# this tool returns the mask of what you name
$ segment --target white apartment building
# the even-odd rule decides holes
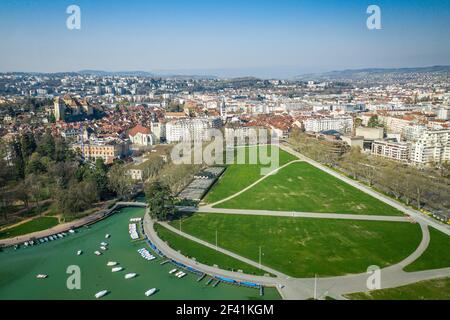
[[[413,142],[417,140],[422,136],[424,131],[426,131],[426,127],[427,126],[414,124],[415,125],[409,125],[404,127],[402,131],[402,136],[405,140]]]
[[[189,119],[175,120],[171,121],[166,124],[166,139],[168,143],[183,141],[204,141],[209,139],[209,129],[216,128],[221,128],[222,123],[220,118],[197,118],[195,119]]]
[[[450,128],[445,130],[427,130],[423,132],[423,133],[411,147],[410,159],[412,163],[419,166],[424,165],[437,164],[445,162],[450,161]]]
[[[396,142],[392,142],[379,140],[372,143],[372,147],[371,154],[377,156],[386,158],[397,161],[408,163],[410,148],[408,143]]]
[[[344,132],[348,132],[352,130],[353,126],[353,117],[328,117],[326,118],[311,118],[303,121],[303,126],[304,124],[305,131],[312,132],[320,132],[324,131],[333,130]]]
[[[389,131],[393,133],[401,133],[405,127],[411,124],[410,120],[394,117],[388,116],[384,116],[379,119],[383,122],[387,129]]]
[[[443,108],[438,109],[437,114],[437,118],[440,120],[450,120],[450,108],[446,108],[442,107]]]

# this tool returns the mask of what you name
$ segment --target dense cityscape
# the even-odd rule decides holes
[[[258,316],[284,318],[285,311],[293,307],[303,311],[300,300],[450,300],[450,50],[445,31],[449,28],[448,4],[432,0],[425,4],[417,0],[373,4],[324,2],[205,3],[201,1],[164,3],[138,0],[105,5],[81,0],[67,6],[48,1],[20,3],[8,0],[0,4],[2,47],[0,54],[0,300],[145,300],[151,317],[154,309],[178,317]],[[406,308],[422,308],[421,303]],[[297,300],[295,305],[282,300]]]

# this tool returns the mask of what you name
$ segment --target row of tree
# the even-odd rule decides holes
[[[100,157],[94,164],[81,161],[68,147],[64,139],[54,137],[48,132],[38,136],[28,132],[8,143],[1,143],[0,148],[0,211],[4,220],[8,220],[8,214],[12,215],[19,210],[29,209],[31,205],[39,207],[42,201],[54,203],[59,211],[66,215],[75,215],[92,207],[93,203],[115,197],[127,197],[132,193],[134,184],[130,177],[126,174],[123,165],[118,164],[108,167]]]
[[[450,164],[444,164],[439,168],[419,168],[362,153],[359,148],[353,148],[342,155],[337,154],[329,151],[333,148],[331,142],[321,141],[302,133],[295,133],[289,140],[296,150],[315,160],[328,166],[336,168],[344,172],[353,179],[362,181],[391,196],[408,204],[413,204],[420,209],[424,207],[436,210],[450,210]]]

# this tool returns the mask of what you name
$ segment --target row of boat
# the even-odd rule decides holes
[[[108,249],[108,243],[106,242],[101,242],[100,245],[100,250],[105,251],[109,250]],[[93,253],[98,256],[102,255],[102,252],[97,250]],[[109,236],[108,234],[107,236]],[[106,239],[106,236],[105,237]]]
[[[137,250],[140,255],[145,259],[149,261],[151,261],[157,258],[151,254],[147,249],[143,248]]]
[[[131,239],[135,240],[139,238],[138,232],[137,231],[137,227],[135,223],[131,223],[133,224],[129,224],[129,231]]]
[[[138,217],[140,218],[130,218],[130,220],[128,221],[133,222],[141,222],[142,220],[142,218]]]
[[[107,295],[110,292],[107,290],[103,290],[101,291],[100,291],[95,294],[95,298],[98,299],[103,297]],[[148,290],[143,294],[148,297],[152,295],[157,292],[157,288],[153,288]]]
[[[169,271],[169,274],[174,274],[174,276],[178,278],[182,278],[187,275],[186,273],[182,271],[178,271],[177,269],[171,269],[173,270]]]

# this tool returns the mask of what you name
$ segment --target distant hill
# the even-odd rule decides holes
[[[131,76],[148,77],[152,77],[156,75],[154,74],[149,72],[143,71],[120,71],[114,72],[98,70],[83,70],[76,72],[79,74],[84,75],[105,76]]]
[[[339,79],[354,79],[361,78],[373,75],[380,75],[391,74],[406,75],[416,73],[435,73],[446,74],[450,75],[450,66],[431,66],[429,67],[422,67],[400,68],[374,68],[354,69],[350,69],[338,71],[334,71],[322,73],[306,74],[295,77],[296,80],[313,80],[317,79],[321,80],[330,79],[328,80]]]

